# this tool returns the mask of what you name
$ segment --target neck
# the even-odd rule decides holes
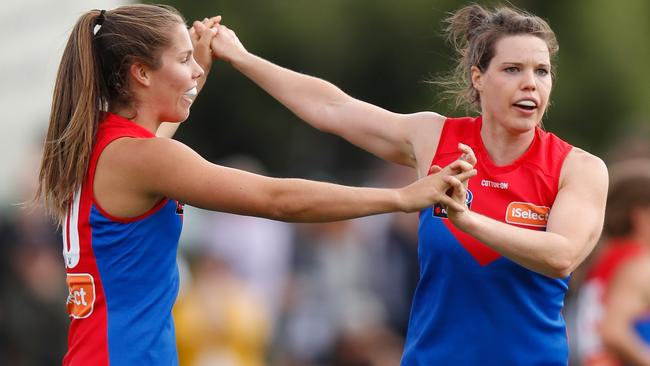
[[[523,155],[528,149],[533,141],[535,133],[535,129],[525,130],[526,131],[510,130],[503,128],[500,124],[488,119],[484,116],[480,134],[484,146],[488,155],[494,164],[498,166],[502,166],[510,164]]]
[[[131,106],[117,106],[114,108],[110,108],[110,112],[117,115],[130,120],[144,128],[155,134],[159,127],[161,123],[153,114],[149,111],[144,109]]]

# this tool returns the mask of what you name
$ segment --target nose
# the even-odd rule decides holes
[[[194,79],[198,79],[202,77],[204,74],[205,73],[202,67],[197,63],[195,59],[193,59],[194,65],[193,73],[192,75]]]
[[[535,71],[533,70],[527,70],[521,74],[522,76],[521,86],[523,90],[536,90],[536,84]]]

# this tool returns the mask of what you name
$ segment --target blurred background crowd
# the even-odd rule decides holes
[[[417,279],[417,214],[393,214],[327,224],[293,224],[233,215],[213,213],[187,207],[179,255],[182,284],[175,312],[180,363],[187,366],[222,365],[398,365],[414,290]],[[67,34],[83,10],[119,6],[115,1],[61,1],[60,10],[50,10],[46,0],[33,0],[0,4],[0,32],[6,59],[1,64],[0,106],[5,114],[0,180],[0,365],[59,365],[65,350],[68,320],[65,309],[66,288],[59,231],[39,208],[16,205],[31,199],[36,184],[40,142],[45,131],[54,75]],[[439,97],[442,90],[428,82],[451,69],[452,51],[441,37],[441,18],[467,2],[458,0],[268,0],[160,1],[177,7],[189,21],[220,13],[250,51],[281,65],[330,80],[354,96],[403,114],[427,108],[452,117],[466,114]],[[573,144],[601,156],[610,166],[641,158],[650,159],[650,73],[646,72],[650,51],[650,2],[643,0],[576,0],[569,2],[523,0],[510,3],[547,19],[560,40],[557,78],[544,127]],[[207,84],[176,137],[213,162],[274,176],[301,177],[354,185],[399,186],[416,179],[411,170],[389,165],[339,139],[310,129],[227,64],[216,61]],[[607,237],[573,276],[565,312],[572,344],[582,336],[577,320],[584,311],[577,299],[596,257],[606,248]],[[579,365],[578,352],[573,352],[571,362]],[[476,1],[489,6],[497,1]]]

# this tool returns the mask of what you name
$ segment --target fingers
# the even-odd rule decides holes
[[[442,195],[439,200],[439,202],[442,206],[446,208],[447,211],[451,211],[462,212],[466,209],[465,205],[460,203],[456,201],[452,198],[446,195]]]
[[[473,169],[473,164],[464,160],[459,159],[449,164],[446,168],[449,168],[450,171],[455,172],[461,172],[468,171]]]
[[[462,182],[465,182],[476,175],[477,174],[477,170],[475,169],[470,169],[472,170],[465,171],[458,174],[454,176],[453,177]]]
[[[212,29],[216,29],[215,25],[219,25],[222,18],[219,14],[218,16],[214,16],[210,18],[205,18],[201,21],[194,21],[192,26],[189,31],[191,36],[197,35],[200,36],[206,29],[210,29],[214,35],[217,32]]]
[[[214,16],[208,19],[207,18],[203,20],[203,23],[209,28],[213,27],[215,25],[220,24],[222,17],[221,15],[216,15],[218,16]]]
[[[458,146],[458,150],[459,150],[463,153],[460,157],[459,159],[465,161],[469,163],[473,166],[476,164],[477,160],[475,155],[473,151],[469,146],[459,142]]]
[[[466,193],[465,192],[465,187],[462,181],[458,179],[454,176],[447,176],[442,179],[453,189],[453,194],[456,195],[461,195],[464,197]]]
[[[199,36],[197,45],[207,48],[206,49],[210,47],[210,43],[212,39],[218,33],[218,28],[210,26],[206,26],[205,21],[203,22],[196,22],[198,26],[197,29]]]

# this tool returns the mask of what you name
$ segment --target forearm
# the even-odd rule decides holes
[[[565,237],[551,232],[531,230],[513,226],[492,219],[474,212],[469,212],[470,217],[460,229],[506,257],[533,271],[552,277],[561,278],[567,277],[579,262],[579,254]]]
[[[274,64],[250,53],[242,53],[236,58],[231,60],[233,66],[285,106],[300,118],[314,127],[327,132],[336,132],[338,120],[330,113],[335,107],[340,105],[350,98],[336,86],[324,80],[296,72]]]
[[[274,189],[269,190],[269,197],[263,200],[270,203],[270,207],[265,208],[265,216],[278,220],[296,222],[322,222],[349,219],[364,216],[403,210],[404,206],[398,190],[394,189],[385,189],[358,187],[347,187],[329,183],[309,181],[300,179],[277,179]]]
[[[624,328],[615,330],[614,334],[604,334],[604,341],[608,348],[616,354],[618,358],[632,365],[646,366],[650,366],[650,348],[635,334],[633,332],[631,328],[626,327]]]

